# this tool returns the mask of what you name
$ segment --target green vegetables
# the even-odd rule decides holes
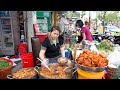
[[[97,47],[98,50],[105,50],[106,52],[109,51],[113,51],[114,48],[112,42],[111,42],[108,40],[103,40]]]
[[[4,60],[0,60],[0,70],[7,68],[9,65],[9,63],[8,62]]]

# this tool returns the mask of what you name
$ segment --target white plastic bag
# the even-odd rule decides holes
[[[120,53],[116,48],[113,53],[112,51],[112,53],[108,55],[107,59],[109,60],[108,65],[109,66],[116,67],[120,66]]]
[[[49,61],[48,59],[44,60],[40,63],[43,65],[48,65]]]
[[[95,44],[93,43],[91,43],[90,50],[93,51],[97,51],[95,52],[99,53],[97,49]]]

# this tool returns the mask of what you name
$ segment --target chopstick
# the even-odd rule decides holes
[[[46,68],[50,70],[50,68],[45,64],[44,64]],[[41,60],[39,61],[44,62],[39,58],[36,59]]]

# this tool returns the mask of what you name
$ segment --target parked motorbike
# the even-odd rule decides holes
[[[115,37],[114,42],[114,44],[119,44],[120,46],[120,37]]]
[[[115,37],[111,35],[112,36],[108,36],[108,40],[110,40],[113,44],[115,40]]]
[[[98,35],[93,35],[93,40],[95,40],[99,42],[101,42],[103,38],[102,37],[100,34],[96,34]]]

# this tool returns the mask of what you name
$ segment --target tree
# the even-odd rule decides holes
[[[110,12],[106,14],[105,19],[106,22],[113,21],[114,22],[118,21],[118,12],[116,11],[112,12]]]
[[[100,20],[104,20],[105,23],[106,21],[106,23],[110,21],[114,21],[112,22],[118,21],[118,13],[120,12],[116,11],[97,11],[97,18]]]
[[[96,14],[98,19],[100,20],[104,20],[106,15],[107,11],[97,11]]]
[[[85,11],[82,11],[81,16],[82,19],[85,14]]]
[[[96,11],[97,18],[100,20],[101,20],[101,16],[100,12],[102,11]]]

